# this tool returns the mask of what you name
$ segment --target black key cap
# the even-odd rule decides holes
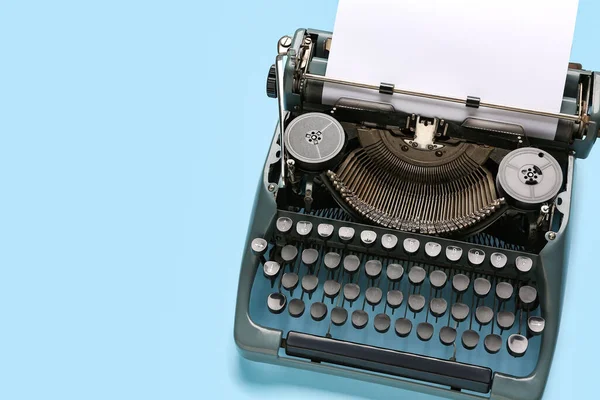
[[[427,242],[425,246],[425,253],[428,257],[432,258],[436,258],[440,255],[442,248],[442,247],[439,243],[433,242]]]
[[[354,228],[348,227],[341,227],[338,231],[338,235],[340,239],[342,242],[347,244],[351,242],[352,242],[353,238],[354,238],[355,232]]]
[[[474,291],[477,296],[481,298],[486,297],[489,293],[491,289],[491,284],[488,279],[483,278],[479,277],[481,278],[476,278],[474,281]]]
[[[492,321],[494,314],[493,310],[490,308],[486,306],[480,306],[476,308],[475,317],[476,319],[479,324],[484,326],[488,324]]]
[[[334,325],[339,326],[344,325],[347,320],[347,314],[348,316],[347,310],[341,307],[336,307],[332,310],[331,315],[331,320]]]
[[[343,291],[344,297],[346,300],[350,302],[350,306],[360,295],[360,287],[356,284],[352,283],[348,283],[344,285]]]
[[[417,329],[417,335],[421,341],[429,341],[433,335],[434,328],[433,328],[432,324],[431,324],[427,322],[423,322],[418,324]]]
[[[507,343],[507,349],[510,354],[514,357],[522,357],[526,353],[528,346],[528,340],[525,336],[518,334],[513,334],[508,337]]]
[[[392,234],[384,234],[381,239],[381,243],[383,248],[388,251],[394,250],[397,246],[398,240],[397,236],[396,236]]]
[[[327,313],[327,308],[325,304],[321,302],[316,302],[311,305],[310,312],[312,319],[316,321],[321,321],[326,317]]]
[[[468,260],[471,265],[476,267],[482,265],[485,259],[485,253],[482,249],[470,249],[468,252]]]
[[[532,316],[528,318],[527,326],[529,335],[534,336],[540,335],[543,331],[545,327],[545,322],[544,318],[537,316]]]
[[[334,225],[322,223],[318,225],[317,230],[318,234],[320,238],[325,240],[329,239],[332,235],[334,230]]]
[[[479,335],[476,331],[472,330],[467,330],[463,332],[461,340],[464,348],[470,350],[474,349],[477,345],[479,340]]]
[[[387,314],[382,313],[375,315],[374,322],[374,326],[376,331],[380,333],[384,333],[388,331],[391,323],[390,318]]]
[[[387,292],[386,299],[387,304],[390,308],[395,309],[399,307],[402,303],[403,299],[403,294],[401,291],[397,290],[391,290]]]
[[[484,342],[484,347],[487,352],[491,354],[495,354],[498,353],[502,346],[502,337],[496,334],[490,334],[485,337]]]
[[[274,314],[280,314],[284,310],[286,303],[286,296],[281,293],[270,293],[267,299],[267,305],[270,312]]]
[[[344,270],[351,275],[357,272],[358,269],[360,265],[360,259],[355,255],[349,255],[345,257],[343,262]]]
[[[341,284],[338,282],[334,280],[327,280],[324,284],[324,290],[325,296],[331,299],[333,305],[333,300],[339,293],[341,288]]]
[[[452,345],[455,342],[457,334],[456,330],[454,328],[447,326],[445,326],[441,328],[439,336],[440,340],[440,341],[443,345],[448,346]]]
[[[506,301],[510,299],[512,297],[513,293],[513,287],[510,283],[506,282],[499,282],[496,286],[496,295],[500,301]]]
[[[514,324],[515,320],[515,316],[512,312],[506,311],[500,311],[499,313],[498,311],[496,318],[498,326],[503,330],[507,330],[511,328]]]
[[[367,325],[369,317],[368,315],[365,311],[361,310],[354,310],[351,317],[352,323],[352,325],[357,329],[362,329]]]
[[[430,273],[429,279],[431,285],[434,289],[439,290],[444,288],[447,282],[447,277],[446,273],[440,270],[435,270]]]
[[[297,287],[299,279],[298,275],[296,273],[292,273],[288,272],[283,275],[281,281],[282,286],[291,293],[293,293],[293,290]]]
[[[281,256],[284,262],[287,264],[291,263],[295,261],[298,254],[298,250],[295,246],[291,245],[287,245],[282,248],[281,252]]]
[[[536,302],[537,300],[537,291],[534,287],[526,285],[519,288],[519,298],[521,307],[525,310],[534,310],[537,306]]]
[[[307,221],[299,221],[296,225],[296,231],[300,236],[304,238],[308,236],[311,232],[313,227],[311,222]]]
[[[295,318],[302,316],[305,310],[305,305],[303,301],[302,300],[295,298],[297,299],[293,299],[289,302],[288,309],[290,315]]]
[[[369,230],[365,230],[361,232],[360,237],[362,245],[366,247],[370,247],[375,243],[377,239],[377,235],[376,232]]]
[[[411,321],[405,318],[400,318],[396,320],[395,325],[395,331],[397,335],[401,337],[405,337],[409,335],[412,329],[412,325]]]
[[[468,316],[470,311],[468,306],[466,304],[462,303],[459,302],[452,305],[451,312],[453,319],[458,322],[463,322]]]
[[[304,249],[302,253],[302,262],[308,267],[310,271],[312,271],[314,266],[318,259],[319,253],[316,249]]]
[[[464,293],[468,288],[470,284],[470,280],[466,275],[462,274],[456,274],[453,278],[452,283],[454,291],[458,292],[459,293]]]
[[[251,249],[254,255],[260,256],[264,255],[268,248],[268,244],[266,240],[261,238],[256,238],[252,240],[251,245]]]
[[[303,276],[301,285],[304,292],[308,293],[310,300],[312,297],[312,295],[318,286],[318,278],[314,275],[306,275],[304,276]]]
[[[402,266],[398,264],[389,264],[386,269],[386,274],[388,279],[392,282],[397,282],[401,280],[403,276],[404,272],[404,270]]]
[[[410,270],[408,276],[409,280],[412,285],[418,286],[422,284],[426,276],[426,271],[421,267],[417,266],[413,266]]]
[[[491,254],[490,258],[490,262],[492,266],[496,269],[500,270],[504,268],[506,266],[507,262],[507,257],[504,253],[495,252]]]
[[[412,255],[416,253],[419,249],[420,245],[420,241],[418,239],[412,238],[408,238],[403,241],[403,248],[406,253],[410,255]]]
[[[525,273],[529,272],[532,269],[533,263],[532,259],[528,257],[524,256],[518,256],[515,261],[515,265],[518,271]]]
[[[382,270],[382,263],[378,260],[370,260],[365,263],[365,273],[369,279],[374,280],[378,278],[381,274]]]
[[[332,271],[336,270],[339,266],[341,259],[341,258],[340,254],[334,252],[330,252],[325,255],[324,260],[325,267],[330,271]]]
[[[445,299],[441,298],[432,298],[429,305],[430,311],[433,316],[437,318],[441,317],[446,313],[447,309],[447,302]]]
[[[381,302],[382,296],[382,291],[380,288],[376,287],[368,287],[365,293],[365,297],[368,304],[372,306],[374,311],[375,306],[379,304]]]
[[[288,234],[291,229],[293,225],[293,221],[290,218],[286,217],[281,217],[277,219],[276,223],[276,227],[279,232],[283,234]]]
[[[410,309],[413,313],[418,313],[423,310],[425,303],[425,297],[419,294],[411,294],[409,297],[408,301],[408,305]]]

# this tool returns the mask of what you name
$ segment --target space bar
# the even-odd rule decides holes
[[[296,332],[289,332],[286,341],[285,350],[287,355],[305,358],[315,361],[331,363],[383,373],[448,386],[454,389],[463,389],[477,392],[486,393],[490,391],[492,380],[492,371],[488,368],[446,360],[355,343]]]

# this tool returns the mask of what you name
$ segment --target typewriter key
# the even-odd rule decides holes
[[[368,314],[365,311],[361,310],[354,310],[351,317],[352,325],[357,329],[362,329],[367,325],[369,318]]]
[[[464,348],[471,350],[475,348],[478,344],[479,338],[479,334],[475,331],[470,329],[463,332],[461,339]]]
[[[285,245],[281,250],[281,257],[286,264],[292,263],[295,261],[298,254],[298,250],[295,246],[291,245]]]
[[[497,313],[496,320],[498,325],[501,329],[502,331],[510,329],[514,324],[515,320],[515,316],[512,312],[506,311],[501,311]]]
[[[387,314],[382,313],[375,315],[374,322],[374,327],[376,331],[380,333],[384,333],[388,331],[391,323],[390,318]]]
[[[473,266],[479,266],[483,264],[485,257],[485,253],[483,250],[479,249],[470,249],[468,252],[468,259],[469,263]]]
[[[536,336],[542,333],[545,327],[545,322],[544,318],[537,316],[532,316],[528,318],[527,324],[528,334],[531,336]]]
[[[376,232],[369,230],[363,230],[360,235],[361,243],[366,247],[370,247],[375,243],[377,239],[377,235]]]
[[[299,279],[298,275],[297,274],[292,272],[288,272],[283,274],[281,281],[282,286],[287,290],[290,291],[290,294],[293,295],[293,290],[297,287]]]
[[[468,317],[469,313],[469,308],[466,304],[458,302],[452,305],[451,312],[452,318],[457,322],[463,322]]]
[[[390,308],[395,309],[399,307],[402,303],[403,299],[403,294],[401,291],[397,290],[391,290],[387,292],[386,299],[387,304]]]
[[[268,244],[266,240],[261,238],[254,238],[251,243],[251,247],[253,254],[261,257],[264,255],[268,248]]]
[[[350,302],[350,306],[352,306],[353,302],[360,296],[360,288],[357,284],[351,283],[347,283],[346,285],[345,283],[343,290],[344,298],[348,301]]]
[[[332,271],[336,270],[339,266],[341,259],[341,258],[340,254],[334,252],[330,252],[325,255],[324,260],[325,267],[330,271]]]
[[[367,287],[365,294],[365,298],[368,304],[372,306],[374,311],[376,305],[377,305],[381,302],[382,296],[382,291],[380,288],[376,287],[369,287],[368,289]]]
[[[334,226],[330,224],[326,224],[322,223],[318,225],[317,230],[318,234],[320,238],[325,240],[329,239],[332,235],[334,230]]]
[[[360,259],[355,255],[349,255],[344,258],[343,265],[344,269],[348,274],[352,275],[357,272],[358,269],[360,265]]]
[[[477,296],[481,298],[486,297],[489,293],[491,289],[491,284],[488,279],[482,278],[476,278],[474,281],[474,291]]]
[[[284,310],[286,303],[286,296],[282,293],[272,293],[268,295],[267,304],[269,311],[275,314],[280,314]]]
[[[288,309],[290,315],[295,318],[302,316],[305,310],[305,305],[303,301],[302,300],[295,298],[297,299],[293,299],[289,302]]]
[[[408,276],[410,283],[415,286],[418,286],[422,284],[426,276],[426,271],[421,267],[417,266],[413,266],[410,270]]]
[[[435,270],[430,273],[429,279],[432,287],[437,290],[443,289],[445,287],[447,280],[447,276],[443,271],[439,270]]]
[[[403,276],[404,270],[402,266],[398,264],[389,264],[386,269],[386,274],[389,281],[393,282],[397,282],[401,280]]]
[[[333,303],[333,299],[338,295],[341,288],[341,284],[338,282],[334,280],[327,280],[324,284],[323,290],[324,289],[325,296],[331,299],[332,305]]]
[[[331,315],[331,320],[334,325],[339,326],[343,325],[347,321],[347,317],[348,313],[347,310],[341,307],[336,307],[332,310]]]
[[[484,326],[488,324],[492,321],[494,314],[493,310],[490,308],[486,306],[480,306],[476,308],[475,317],[477,321],[480,325]]]
[[[466,275],[462,274],[456,274],[453,278],[452,283],[454,291],[458,293],[464,293],[468,288],[470,284],[470,280]]]
[[[522,357],[526,353],[528,346],[528,339],[522,335],[518,334],[513,334],[508,337],[507,343],[507,348],[509,353],[514,357]]]
[[[301,285],[304,292],[308,293],[309,297],[309,299],[312,299],[312,295],[316,289],[318,285],[318,280],[317,276],[313,275],[305,275],[302,279]]]
[[[537,294],[537,290],[531,286],[526,285],[519,288],[519,298],[521,307],[526,310],[532,310],[536,308]]]
[[[409,335],[412,329],[412,325],[411,321],[405,318],[400,318],[396,320],[395,325],[395,331],[397,335],[401,337],[405,337]]]
[[[422,311],[424,307],[425,303],[425,297],[419,294],[411,294],[408,299],[408,305],[410,309],[413,313],[418,313]]]
[[[431,324],[426,322],[423,322],[418,324],[417,329],[417,335],[421,341],[429,341],[433,335],[434,328]]]
[[[353,240],[355,232],[354,228],[348,227],[341,227],[338,232],[338,235],[342,243],[348,244],[349,243]]]
[[[510,299],[512,297],[513,293],[513,287],[510,283],[506,282],[499,282],[496,286],[496,295],[500,301],[506,301]]]
[[[445,299],[441,298],[434,298],[430,300],[429,308],[431,313],[436,319],[443,316],[446,313],[447,309],[447,302]]]
[[[311,232],[313,227],[311,222],[307,221],[299,221],[296,225],[296,232],[303,238],[307,237]]]
[[[380,275],[382,270],[382,263],[378,260],[370,260],[365,263],[365,273],[369,279],[373,280],[377,279]]]
[[[389,251],[394,250],[397,245],[398,241],[398,237],[392,234],[384,234],[383,236],[382,234],[381,242],[382,246],[384,249]]]
[[[321,321],[326,317],[327,313],[327,308],[325,304],[321,302],[316,302],[311,305],[310,312],[312,319],[316,321]]]
[[[420,246],[420,241],[417,239],[412,238],[408,238],[403,241],[403,247],[405,252],[410,255],[415,254],[418,250]]]
[[[280,271],[280,264],[274,261],[267,261],[263,266],[263,275],[271,281],[271,287],[273,287],[275,281]]]
[[[507,257],[503,253],[495,252],[491,254],[490,258],[490,262],[493,267],[497,269],[501,269],[505,267],[507,263]]]
[[[441,328],[439,335],[440,342],[444,345],[447,346],[454,344],[457,334],[456,330],[454,328],[447,326],[445,326]]]
[[[495,354],[498,353],[502,346],[502,337],[496,334],[490,334],[485,337],[484,342],[484,347],[487,352],[491,354]]]
[[[287,234],[293,226],[293,222],[290,218],[286,217],[281,217],[277,219],[276,223],[276,227],[279,232],[283,234]]]
[[[311,272],[313,271],[313,268],[318,259],[319,253],[316,249],[304,249],[302,253],[302,262],[308,267]]]
[[[526,273],[530,271],[533,265],[533,262],[531,258],[523,256],[518,256],[515,261],[515,265],[518,270],[523,273]]]
[[[425,246],[425,252],[428,257],[433,258],[434,258],[438,257],[441,252],[442,248],[442,247],[439,243],[433,242],[427,242]]]
[[[463,251],[461,247],[455,246],[447,246],[446,249],[446,257],[448,261],[455,262],[459,261],[462,256]]]

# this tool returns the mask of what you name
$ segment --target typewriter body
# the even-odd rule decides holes
[[[401,91],[392,85],[337,81],[324,76],[332,33],[302,29],[278,41],[278,56],[267,77],[267,93],[279,100],[279,120],[259,182],[241,265],[235,319],[235,340],[244,358],[361,379],[452,398],[541,399],[550,368],[559,328],[565,267],[564,258],[575,159],[587,157],[595,140],[600,122],[600,75],[572,64],[568,70],[561,113],[552,115],[559,120],[554,141],[529,137],[520,126],[471,118],[464,121],[444,121],[444,115],[411,115],[389,105],[345,97],[332,106],[322,103],[323,84],[339,84],[378,91],[384,94],[423,97],[431,95]],[[536,114],[540,112],[484,103],[476,98],[467,98],[464,106],[502,108],[512,112]]]

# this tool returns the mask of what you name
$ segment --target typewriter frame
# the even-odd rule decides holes
[[[249,305],[253,281],[260,259],[251,252],[250,241],[255,237],[270,236],[278,210],[275,197],[278,186],[269,180],[269,166],[280,162],[279,129],[278,122],[258,185],[242,260],[235,313],[234,338],[242,356],[251,360],[282,365],[357,379],[454,399],[477,399],[488,398],[488,393],[482,396],[441,387],[393,376],[326,363],[316,363],[306,359],[283,357],[278,354],[285,344],[282,331],[258,325],[250,318]],[[586,136],[580,139],[564,138],[570,142],[565,190],[558,195],[557,207],[563,215],[562,223],[554,238],[550,240],[540,253],[536,270],[536,279],[540,295],[540,306],[544,313],[546,324],[537,365],[531,375],[521,378],[498,372],[494,373],[489,398],[522,400],[541,399],[549,373],[559,329],[563,295],[563,279],[567,269],[565,262],[565,251],[573,183],[575,158],[586,158],[596,138],[597,132],[596,126],[600,124],[600,75],[594,72],[569,70],[564,94],[576,93],[580,75],[590,76],[597,84],[589,95],[589,128]],[[323,46],[332,33],[314,30],[299,29],[295,34],[290,47],[293,51],[298,52],[305,36],[310,35],[317,38],[316,42]],[[300,97],[292,93],[294,65],[288,60],[286,67],[285,87],[286,103],[289,107],[300,106]],[[562,109],[563,113],[575,114],[579,101],[565,96]],[[314,71],[324,74],[326,60],[315,59]],[[284,118],[289,114],[285,111]]]

